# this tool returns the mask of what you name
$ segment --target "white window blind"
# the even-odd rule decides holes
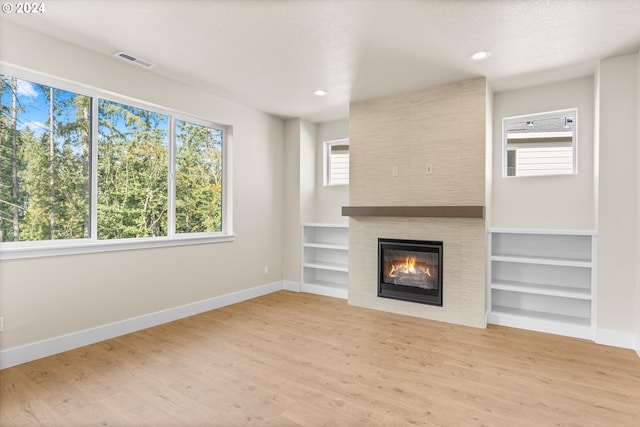
[[[573,146],[567,147],[547,147],[525,148],[520,148],[516,150],[516,176],[552,175],[573,174]]]
[[[349,147],[348,140],[344,140],[339,142],[331,142],[327,143],[326,170],[326,185],[345,185],[349,184]]]

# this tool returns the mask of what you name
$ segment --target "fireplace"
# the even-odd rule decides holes
[[[443,245],[441,241],[427,241],[388,239],[378,238],[378,296],[388,298],[433,305],[442,306],[442,265]]]

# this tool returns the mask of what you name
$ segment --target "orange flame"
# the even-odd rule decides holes
[[[392,264],[391,269],[389,273],[389,277],[397,277],[399,273],[406,274],[425,274],[429,277],[431,277],[430,267],[426,267],[419,266],[417,267],[419,271],[416,270],[416,257],[407,257],[403,263]]]
[[[404,263],[393,264],[389,276],[394,277],[399,273],[412,274],[416,274],[415,265],[415,257],[407,257]]]

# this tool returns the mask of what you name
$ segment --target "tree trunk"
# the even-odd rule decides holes
[[[54,175],[55,169],[55,161],[54,128],[54,113],[53,115],[54,95],[53,88],[49,88],[49,189],[50,195],[49,199],[50,217],[50,226],[51,240],[55,239],[55,214],[54,210],[55,206],[55,187],[54,189],[55,181]]]
[[[17,134],[17,79],[13,77],[12,82],[12,162],[12,199],[13,207],[12,206],[13,213],[13,241],[19,241],[19,220],[18,197],[18,186],[17,153],[17,144],[18,146]]]
[[[83,185],[84,193],[84,198],[86,206],[90,206],[90,173],[89,169],[90,161],[90,141],[91,139],[89,125],[89,105],[85,104],[83,107],[83,127],[86,132],[85,139],[83,145],[84,149],[83,150],[84,157],[83,162],[83,177],[84,181]],[[90,236],[90,211],[85,211],[84,220],[84,237],[87,238]]]

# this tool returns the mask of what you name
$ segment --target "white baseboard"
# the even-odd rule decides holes
[[[295,282],[284,280],[283,283],[283,289],[295,292],[301,292],[301,284],[297,282]]]
[[[505,313],[497,312],[489,312],[488,319],[488,324],[493,324],[553,334],[583,339],[593,340],[593,331],[591,327],[540,319]]]
[[[595,342],[599,344],[617,347],[631,349],[636,349],[637,353],[638,351],[636,343],[636,338],[634,334],[623,332],[604,329],[596,329],[595,336]]]
[[[12,348],[0,351],[0,369],[7,368],[109,339],[208,311],[261,296],[284,289],[289,289],[287,283],[282,280],[248,289],[177,307],[105,325]]]
[[[348,299],[348,290],[346,289],[338,288],[330,286],[326,286],[310,284],[301,284],[301,291],[303,292],[343,299]]]

